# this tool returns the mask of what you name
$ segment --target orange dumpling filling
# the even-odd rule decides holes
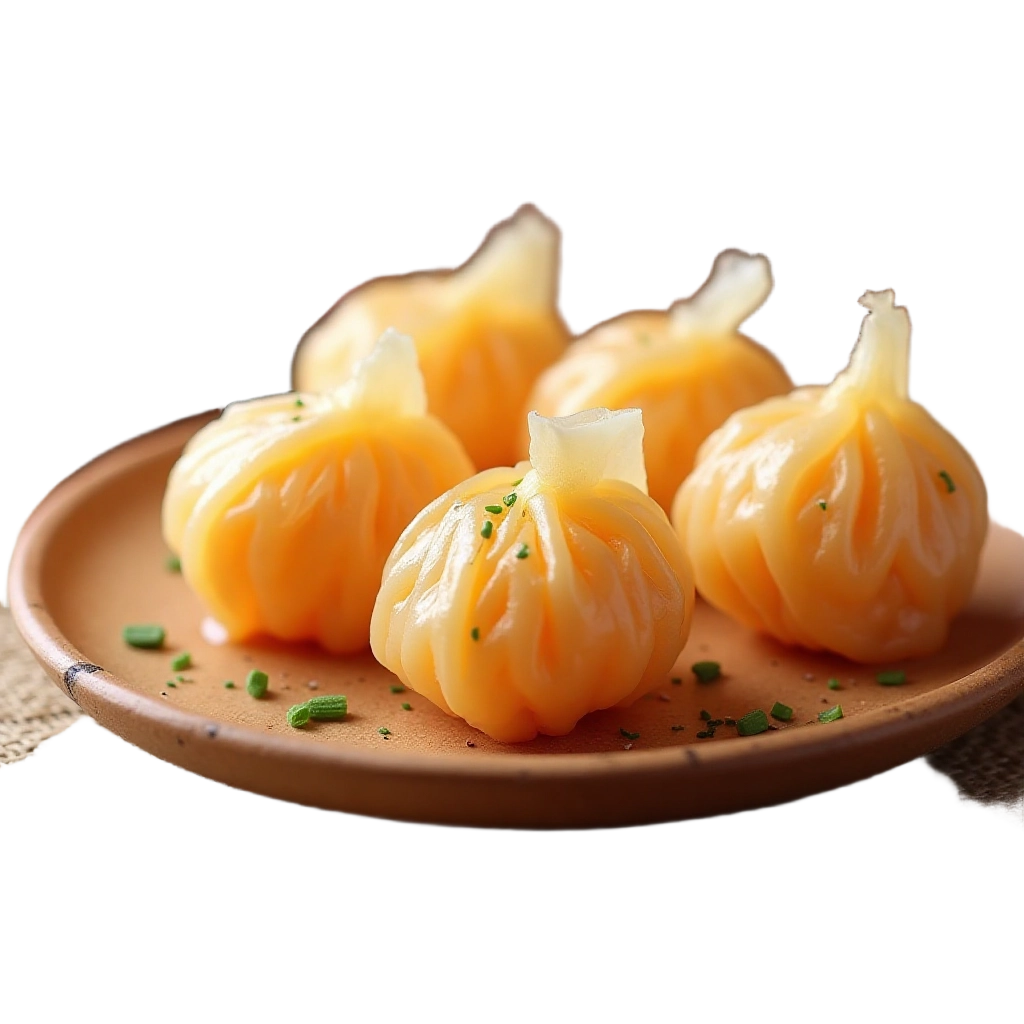
[[[374,656],[413,690],[497,740],[512,742],[568,733],[587,712],[630,702],[663,682],[687,639],[694,601],[690,567],[663,511],[646,495],[640,412],[595,410],[559,421],[531,416],[532,463],[485,471],[455,487],[423,511],[405,532],[388,560],[370,628]]]
[[[696,469],[680,489],[671,516],[694,565],[698,590],[708,601],[743,623],[789,644],[829,650],[864,663],[880,663],[933,653],[945,642],[950,622],[970,597],[988,524],[986,491],[981,475],[965,449],[908,394],[910,321],[904,308],[895,306],[892,291],[866,294],[861,301],[869,310],[849,366],[828,388],[805,388],[737,413],[703,445]]]

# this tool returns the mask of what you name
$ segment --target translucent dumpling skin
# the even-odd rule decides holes
[[[680,489],[671,514],[694,566],[698,590],[707,600],[741,622],[791,644],[833,651],[859,662],[877,663],[933,653],[946,641],[949,623],[970,596],[988,523],[986,489],[976,466],[963,447],[908,395],[910,320],[889,291],[867,294],[860,300],[869,310],[849,366],[828,388],[806,388],[737,413],[702,446],[697,467]]]
[[[439,421],[428,414],[412,341],[393,332],[385,337],[344,388],[329,396],[292,393],[233,405],[191,439],[171,473],[163,504],[163,526],[166,542],[180,556],[186,581],[234,641],[265,633],[289,641],[314,640],[332,652],[354,652],[369,643],[369,620],[385,560],[400,533],[426,504],[474,470],[458,439]]]
[[[646,494],[642,454],[642,422],[638,411],[594,410],[562,421],[531,417],[533,464],[488,470],[455,487],[424,510],[403,534],[388,560],[370,628],[373,654],[409,687],[501,742],[526,741],[538,734],[565,735],[588,712],[631,701],[663,682],[688,637],[694,599],[692,573],[664,512]]]
[[[645,427],[644,448],[651,496],[668,512],[679,485],[691,471],[699,445],[736,410],[790,390],[793,384],[776,357],[738,331],[739,325],[764,303],[773,285],[768,259],[731,250],[719,254],[708,281],[690,298],[677,303],[667,311],[642,311],[627,313],[594,327],[571,346],[566,356],[540,376],[526,406],[548,416],[565,415],[592,407],[641,408]],[[521,450],[525,452],[526,438],[521,439]]]
[[[384,329],[391,326],[414,336],[431,410],[457,434],[478,467],[505,465],[517,459],[518,427],[526,398],[538,374],[563,354],[570,335],[557,309],[560,237],[557,227],[531,206],[522,207],[513,218],[496,226],[470,260],[456,270],[424,272],[372,280],[344,296],[301,340],[293,365],[293,386],[299,391],[326,392],[341,384]]]

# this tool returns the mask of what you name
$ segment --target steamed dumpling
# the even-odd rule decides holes
[[[539,373],[562,355],[570,336],[557,308],[560,236],[557,227],[531,206],[524,206],[509,220],[494,227],[478,251],[457,270],[424,272],[372,280],[344,296],[302,339],[293,365],[293,386],[300,391],[327,392],[342,383],[382,331],[390,325],[415,337],[431,411],[456,433],[479,468],[515,462],[519,423],[527,394]]]
[[[373,654],[410,688],[494,738],[506,742],[530,740],[538,733],[563,736],[588,712],[630,702],[663,682],[686,641],[695,600],[689,564],[663,510],[647,496],[642,451],[643,428],[640,411],[593,410],[563,419],[530,416],[531,463],[485,471],[449,491],[423,511],[405,531],[388,560],[370,628]]]
[[[368,646],[370,616],[385,560],[400,533],[426,504],[474,470],[461,444],[441,422],[426,413],[426,400],[412,340],[389,331],[341,389],[330,395],[286,394],[232,405],[191,439],[171,473],[163,504],[163,532],[169,547],[180,556],[186,581],[234,641],[262,633],[287,640],[314,640],[332,652],[352,652]]]
[[[679,490],[672,517],[693,562],[699,591],[707,600],[741,622],[787,643],[836,652],[860,662],[883,662],[932,653],[944,644],[950,621],[970,596],[987,530],[986,489],[975,463],[958,442],[908,395],[910,320],[904,307],[895,307],[893,291],[865,293],[860,302],[869,309],[848,368],[829,387],[806,388],[737,413],[703,445],[696,469]]]
[[[692,469],[698,445],[734,411],[791,389],[792,383],[777,358],[738,331],[740,324],[761,306],[773,287],[768,259],[731,250],[719,254],[707,282],[690,298],[677,303],[667,311],[632,311],[596,326],[574,343],[565,357],[540,376],[526,406],[548,416],[570,414],[590,407],[641,408],[645,427],[644,448],[651,496],[667,511],[680,484]]]

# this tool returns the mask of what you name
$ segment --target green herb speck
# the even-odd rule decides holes
[[[828,505],[826,500],[818,500],[817,504],[818,504],[819,508],[823,511],[827,510]]]
[[[885,686],[892,686],[903,685],[906,681],[906,673],[902,670],[889,670],[877,673],[876,679],[879,684]]]
[[[514,505],[517,499],[517,494],[513,491],[507,495],[502,499],[505,506],[510,507]]]
[[[828,680],[827,685],[830,690],[840,690],[840,682],[838,678],[833,677]]]
[[[178,672],[188,669],[191,665],[191,656],[189,652],[182,652],[173,658],[171,662],[171,667],[173,671]]]
[[[246,689],[250,696],[257,699],[263,698],[267,692],[269,679],[267,674],[259,670],[254,669],[248,673],[246,684]]]
[[[762,733],[770,728],[767,714],[763,710],[757,709],[743,716],[737,721],[736,726],[738,734],[742,736],[750,736]]]
[[[487,519],[484,523],[479,534],[485,539],[489,539],[492,535],[493,531],[493,522]]]
[[[503,507],[500,505],[488,505],[484,507],[486,512],[497,515],[503,513]]]
[[[179,557],[172,554],[165,559],[165,567],[168,572],[180,573],[182,570],[181,562]]]
[[[818,716],[818,721],[822,723],[829,723],[837,720],[843,718],[843,711],[841,705],[835,705],[835,706],[820,712]]]
[[[529,548],[524,542],[516,553],[516,559],[524,559],[528,557],[529,553]]]
[[[781,721],[791,721],[794,712],[791,707],[780,702],[776,701],[773,705],[770,711],[771,716]]]
[[[232,680],[228,680],[223,682],[223,687],[227,689],[231,689],[235,688],[235,684]]]
[[[412,705],[407,702],[403,702],[401,705],[402,709],[406,711],[412,711]]]
[[[130,625],[123,628],[122,635],[124,642],[130,646],[141,649],[156,649],[162,647],[166,635],[164,630],[160,625],[146,624],[142,625]]]
[[[622,727],[621,726],[619,731],[622,737],[628,740],[633,741],[640,739],[640,732],[631,732]]]
[[[479,627],[474,626],[470,632],[471,637],[474,641],[478,641],[480,636],[480,632]]]
[[[699,682],[704,683],[710,682],[718,679],[721,674],[721,667],[719,663],[714,661],[702,661],[694,663],[690,669],[697,678]]]
[[[405,692],[405,686],[400,684],[394,684],[390,686],[390,692],[393,694],[399,694]]]
[[[378,728],[378,733],[381,735],[386,737],[392,734],[390,729],[384,726]]]
[[[942,469],[938,474],[945,484],[947,493],[952,493],[956,491],[956,486],[950,474],[946,471]]]

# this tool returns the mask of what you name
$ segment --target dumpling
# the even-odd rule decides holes
[[[315,640],[331,652],[352,652],[368,646],[370,616],[386,558],[403,529],[426,504],[475,470],[461,445],[448,428],[426,412],[426,399],[412,339],[388,331],[346,384],[331,395],[287,394],[232,405],[191,439],[171,472],[163,504],[163,532],[170,549],[179,555],[187,582],[234,641],[262,633],[290,641]]]
[[[488,470],[460,484],[427,507],[403,534],[389,558],[371,622],[371,643],[374,656],[413,690],[499,741],[529,741],[537,734],[566,735],[587,712],[630,702],[663,682],[688,637],[694,602],[692,571],[663,510],[647,496],[642,451],[643,426],[640,411],[592,410],[557,420],[530,415],[531,463]]]
[[[494,227],[475,254],[457,270],[424,272],[371,280],[343,297],[301,340],[293,365],[293,386],[300,391],[325,392],[343,382],[383,329],[391,326],[414,336],[431,410],[456,433],[480,469],[515,462],[520,420],[528,392],[540,372],[562,355],[570,336],[557,308],[560,238],[557,227],[532,206],[524,206],[509,220]]]
[[[868,292],[859,300],[869,310],[848,367],[827,387],[806,388],[734,414],[702,447],[697,467],[678,492],[672,517],[693,562],[699,593],[735,619],[790,644],[832,651],[859,662],[885,662],[934,652],[944,643],[950,621],[970,596],[988,523],[985,485],[971,457],[950,434],[908,395],[910,321],[905,308],[895,306],[893,291]]]
[[[738,331],[739,325],[761,306],[773,287],[768,259],[731,250],[719,254],[707,281],[691,298],[678,302],[667,311],[634,311],[597,325],[575,342],[565,356],[540,376],[526,406],[549,416],[570,414],[590,407],[641,408],[645,427],[644,447],[651,496],[667,511],[681,482],[691,471],[699,444],[734,411],[792,389],[792,382],[776,357]],[[527,439],[521,439],[520,451],[525,452]]]

